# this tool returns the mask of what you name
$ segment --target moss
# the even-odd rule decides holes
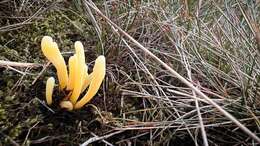
[[[17,61],[23,59],[20,55],[19,57],[19,54],[16,50],[8,48],[9,47],[0,46],[0,49],[3,50],[1,53],[0,59],[3,60],[8,60]]]
[[[0,97],[3,97],[4,93],[1,89],[0,92]]]
[[[18,30],[10,31],[3,33],[2,37],[0,37],[0,44],[5,44],[4,46],[0,46],[4,51],[0,53],[1,59],[16,61],[29,62],[39,62],[42,56],[39,45],[42,37],[45,35],[49,35],[53,37],[57,42],[59,46],[62,51],[72,51],[72,45],[74,41],[80,39],[88,37],[86,32],[91,32],[92,27],[87,25],[84,21],[85,21],[84,17],[79,17],[79,15],[73,13],[69,10],[51,10],[43,15],[43,19],[37,19],[31,24],[27,25],[22,28]],[[79,33],[83,35],[83,31],[85,36],[79,36]]]
[[[6,121],[7,117],[6,113],[7,115],[6,111],[2,105],[0,103],[0,125],[3,125]]]
[[[11,129],[9,133],[9,137],[11,137],[13,139],[17,138],[21,133],[22,131],[22,126],[19,124],[17,125],[13,128]]]

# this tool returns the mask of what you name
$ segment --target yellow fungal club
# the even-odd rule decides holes
[[[48,105],[51,105],[52,103],[52,98],[53,90],[55,83],[55,79],[53,77],[49,77],[51,78],[48,78],[46,85],[46,100]]]
[[[43,53],[46,57],[55,67],[57,71],[58,78],[60,86],[60,89],[64,89],[66,86],[68,81],[68,77],[67,68],[64,59],[59,50],[56,42],[53,42],[52,38],[48,36],[44,36],[41,42],[41,48]]]
[[[58,46],[56,42],[54,42],[52,38],[48,36],[44,36],[41,43],[41,48],[43,53],[50,62],[56,67],[59,84],[59,90],[66,90],[68,94],[60,103],[60,107],[70,111],[74,109],[80,109],[92,99],[98,91],[100,87],[105,76],[105,67],[106,69],[105,57],[101,55],[96,59],[92,73],[88,74],[88,67],[85,63],[85,57],[83,45],[80,41],[75,42],[75,54],[69,58],[69,75],[68,73],[66,64],[63,57],[59,51]],[[52,98],[53,90],[55,83],[55,78],[51,77],[47,79],[46,88],[46,100],[48,105],[52,105]],[[88,87],[88,90],[85,95],[81,98],[79,98],[81,93],[85,91]]]
[[[74,108],[77,109],[81,108],[82,107],[88,102],[90,101],[92,97],[96,94],[105,76],[105,58],[104,56],[100,56],[96,59],[95,64],[93,70],[92,80],[91,80],[89,88],[86,94],[81,100],[76,103]]]

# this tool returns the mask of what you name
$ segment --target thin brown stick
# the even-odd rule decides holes
[[[96,141],[103,140],[110,137],[123,132],[125,131],[123,130],[119,131],[118,131],[105,135],[100,137],[98,136],[93,137],[84,142],[85,143],[80,144],[80,146],[86,146]]]
[[[51,63],[52,62],[48,62],[48,63],[44,65],[42,70],[41,71],[37,76],[32,83],[33,86],[35,83],[38,79],[43,73],[46,69]]]
[[[9,66],[16,67],[30,67],[34,68],[41,67],[41,65],[40,64],[32,63],[23,63],[19,62],[7,61],[0,60],[0,67],[5,67]]]

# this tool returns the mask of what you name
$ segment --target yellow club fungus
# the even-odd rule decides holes
[[[75,82],[76,82],[74,85],[72,94],[70,98],[71,102],[74,104],[76,103],[78,99],[81,92],[82,87],[83,83],[84,76],[85,64],[85,59],[84,50],[83,46],[81,42],[78,41],[76,42],[75,43],[76,59],[77,61],[75,69],[76,69],[77,74],[75,78]]]
[[[88,102],[92,99],[92,98],[97,92],[105,76],[105,58],[104,56],[100,56],[96,59],[92,74],[92,79],[88,90],[85,96],[79,101],[75,104],[74,108],[77,109],[81,108],[82,107]]]
[[[60,89],[64,89],[66,86],[68,81],[68,77],[67,68],[63,57],[60,52],[56,43],[54,42],[53,42],[52,38],[48,36],[44,36],[41,42],[41,47],[42,51],[44,54],[48,59],[55,67],[57,71],[58,78],[60,86]]]
[[[60,103],[60,107],[70,111],[74,109],[78,109],[82,107],[94,97],[100,87],[103,80],[105,76],[105,56],[100,56],[96,59],[92,74],[88,74],[88,67],[85,63],[85,57],[83,45],[80,41],[75,42],[75,54],[69,58],[69,76],[68,76],[66,64],[58,48],[57,44],[53,41],[51,37],[47,36],[42,38],[41,47],[44,54],[50,62],[52,62],[55,67],[57,71],[58,78],[60,85],[61,90],[65,89],[70,92],[68,94]],[[52,105],[52,95],[55,82],[54,78],[50,77],[47,81],[46,88],[46,98],[48,105]],[[85,96],[78,101],[80,95],[89,85],[89,88]]]
[[[61,101],[60,103],[60,107],[65,109],[69,111],[72,111],[73,109],[73,103],[72,105],[71,101],[65,100],[66,101]]]
[[[75,82],[76,72],[77,74],[76,70],[76,66],[77,62],[76,63],[77,59],[76,61],[76,55],[74,55],[70,57],[69,60],[69,79],[68,81],[67,90],[73,90],[73,89]]]
[[[46,84],[46,100],[48,105],[51,105],[52,103],[52,98],[53,90],[55,83],[55,79],[53,77],[49,77]]]
[[[88,86],[89,85],[92,78],[92,74],[89,75],[88,72],[88,67],[86,64],[84,75],[84,77],[83,82],[84,80],[82,87],[81,93],[85,91]]]

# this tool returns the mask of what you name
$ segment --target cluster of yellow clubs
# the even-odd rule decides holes
[[[68,67],[69,65],[69,73],[68,75],[67,67],[65,61],[58,48],[57,43],[53,41],[53,39],[49,36],[43,36],[41,43],[41,48],[43,53],[50,62],[55,66],[57,73],[59,84],[59,90],[65,90],[69,93],[60,103],[61,108],[64,108],[68,110],[78,109],[83,107],[87,103],[94,97],[100,87],[105,76],[105,67],[106,69],[105,61],[105,56],[100,56],[96,59],[92,73],[88,75],[88,67],[85,62],[85,55],[83,46],[80,41],[75,42],[74,47],[75,45],[75,54],[69,58]],[[55,79],[53,77],[49,77],[46,84],[46,100],[48,105],[52,105],[52,96],[55,83]],[[84,96],[79,100],[80,94],[86,90],[89,85],[88,90]]]

